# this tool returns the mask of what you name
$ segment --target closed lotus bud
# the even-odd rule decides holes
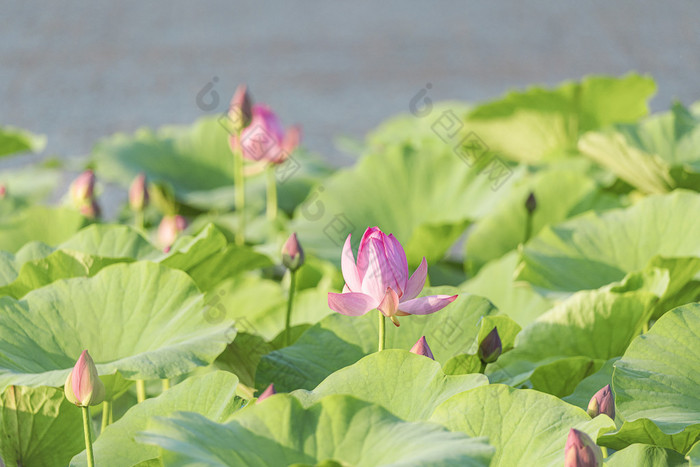
[[[187,221],[181,215],[170,215],[163,217],[159,225],[157,235],[158,241],[161,246],[168,249],[175,241],[180,233],[187,228]]]
[[[4,184],[0,184],[0,199],[6,198],[5,197],[7,193],[7,190],[5,185]]]
[[[149,200],[149,195],[147,187],[146,175],[141,172],[131,183],[129,191],[129,203],[132,210],[140,213],[148,204]]]
[[[283,246],[282,251],[282,261],[283,265],[293,272],[299,269],[304,264],[304,253],[295,233],[293,233],[287,240]]]
[[[527,210],[529,214],[531,214],[536,210],[537,206],[537,202],[535,197],[534,192],[530,192],[530,193],[525,203],[526,210]]]
[[[487,363],[494,363],[502,353],[502,342],[495,326],[494,329],[480,342],[478,350],[478,355],[482,362]]]
[[[239,132],[250,125],[252,117],[252,104],[251,99],[245,84],[241,84],[237,88],[231,101],[229,111],[229,117],[232,123],[234,131]]]
[[[93,198],[95,182],[95,175],[92,169],[88,169],[82,173],[75,179],[71,185],[70,190],[71,197],[73,202],[76,207],[80,207],[88,202]]]
[[[73,369],[67,378],[64,389],[67,400],[76,405],[81,407],[98,405],[104,401],[105,391],[105,387],[100,379],[95,365],[87,350],[84,350],[81,354]]]
[[[418,355],[422,355],[434,360],[434,357],[430,348],[429,347],[425,338],[423,335],[413,346],[410,350],[410,352]]]
[[[263,400],[277,393],[274,387],[274,384],[270,384],[260,395],[258,398],[256,403],[260,403]]]
[[[565,453],[565,467],[601,467],[603,464],[603,458],[602,451],[587,434],[578,430],[572,428],[569,433],[566,444]]]
[[[597,392],[591,399],[587,408],[587,413],[593,418],[603,413],[613,419],[615,418],[615,405],[613,396],[610,385],[608,384]]]
[[[80,205],[79,209],[81,214],[86,217],[92,219],[99,218],[101,214],[101,210],[99,205],[96,200],[93,198]]]

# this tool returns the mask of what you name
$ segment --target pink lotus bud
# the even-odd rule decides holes
[[[96,200],[93,198],[80,205],[79,209],[81,214],[86,217],[92,219],[99,218],[101,214],[101,210],[99,205]]]
[[[231,135],[229,142],[233,151],[242,151],[243,157],[249,160],[259,162],[263,161],[275,164],[281,164],[289,155],[289,148],[295,148],[299,143],[300,133],[299,129],[290,129],[286,134],[279,118],[270,108],[262,104],[257,104],[252,107],[252,118],[249,125],[241,131],[240,140],[237,135]]]
[[[70,190],[71,197],[75,206],[79,207],[89,202],[93,198],[95,182],[95,175],[92,169],[88,169],[82,173],[75,179],[71,185]]]
[[[600,414],[604,414],[613,419],[615,418],[615,407],[614,398],[609,384],[608,384],[597,392],[591,399],[587,408],[587,413],[593,418]]]
[[[282,251],[282,261],[283,265],[293,272],[299,269],[304,264],[304,252],[297,238],[296,233],[292,233],[283,246]]]
[[[258,398],[256,403],[260,403],[263,400],[277,393],[274,387],[274,384],[270,384],[260,395]]]
[[[282,143],[283,150],[289,155],[295,151],[299,145],[301,140],[301,127],[298,125],[293,125],[286,130]]]
[[[164,248],[170,247],[175,241],[180,233],[184,231],[187,227],[187,222],[184,217],[177,215],[169,215],[162,218],[158,228],[157,236],[159,244]]]
[[[566,444],[565,451],[565,467],[601,467],[603,464],[603,458],[601,450],[586,433],[580,431],[572,428],[569,433]]]
[[[237,88],[231,101],[228,114],[233,127],[232,129],[237,133],[241,131],[245,128],[250,125],[252,117],[252,107],[251,98],[245,84],[241,84]]]
[[[429,347],[425,338],[423,335],[410,350],[410,352],[418,355],[422,355],[434,360],[434,357],[430,348]]]
[[[84,350],[81,354],[73,369],[66,379],[64,390],[67,400],[80,407],[97,405],[103,402],[105,394],[105,387],[100,379],[95,365],[87,350]]]
[[[5,185],[4,184],[0,184],[0,199],[6,198],[5,197],[7,193],[7,190]]]
[[[529,214],[531,214],[535,211],[537,206],[537,202],[535,197],[534,192],[530,192],[530,193],[525,203],[526,210],[527,210]]]
[[[360,243],[356,263],[352,251],[350,234],[347,238],[342,252],[341,263],[342,274],[346,282],[342,293],[328,293],[328,303],[330,308],[342,314],[353,316],[363,315],[372,310],[377,309],[385,316],[390,318],[394,324],[398,326],[398,317],[409,315],[424,315],[436,312],[448,305],[456,299],[457,295],[439,295],[418,297],[423,288],[427,275],[427,263],[424,257],[419,266],[410,277],[406,255],[402,246],[392,234],[386,235],[377,226],[366,230]]]
[[[145,173],[141,173],[131,183],[129,191],[129,203],[132,210],[138,212],[142,211],[148,205],[149,199],[149,195],[147,187],[147,182]]]
[[[483,363],[494,363],[502,353],[502,342],[495,326],[494,329],[480,342],[478,350],[478,355]]]

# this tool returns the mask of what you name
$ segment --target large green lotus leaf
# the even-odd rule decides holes
[[[540,365],[535,368],[530,376],[529,380],[533,389],[562,398],[563,397],[571,394],[583,379],[596,373],[604,365],[604,360],[594,359],[584,356],[579,356],[575,357],[568,357],[559,359],[552,362]]]
[[[649,319],[652,307],[658,299],[655,294],[644,289],[635,289],[640,284],[633,284],[631,278],[626,285],[621,285],[619,292],[603,289],[595,291],[585,291],[575,294],[550,310],[521,331],[516,338],[515,349],[503,355],[488,368],[489,376],[492,381],[520,384],[528,379],[534,370],[539,366],[551,363],[561,358],[572,357],[587,357],[592,360],[606,360],[623,354],[629,344],[640,332],[644,323]],[[586,363],[580,361],[578,365],[566,366],[573,371],[578,373]],[[580,376],[586,378],[591,373]]]
[[[494,384],[475,388],[454,396],[439,406],[430,420],[440,423],[452,431],[461,431],[472,437],[486,436],[490,444],[496,448],[496,453],[490,465],[493,467],[522,465],[559,466],[564,463],[565,445],[569,430],[575,428],[588,434],[595,439],[600,430],[615,425],[605,414],[592,420],[583,410],[568,404],[553,396],[532,390],[521,390],[498,384]]]
[[[437,406],[455,394],[489,383],[483,374],[461,375],[445,375],[438,363],[427,357],[402,350],[384,350],[367,356],[350,366],[337,371],[329,376],[312,391],[298,390],[291,394],[300,399],[304,405],[308,406],[331,394],[347,394],[369,402],[379,404],[403,420],[416,421],[428,419]]]
[[[632,466],[637,467],[683,467],[688,465],[683,456],[677,452],[659,447],[650,445],[640,444],[634,444],[613,454],[606,460],[605,465],[611,467],[628,467]]]
[[[0,157],[17,153],[32,152],[37,153],[43,151],[46,144],[46,137],[42,135],[37,135],[25,130],[9,126],[0,127]]]
[[[88,348],[101,374],[111,374],[118,370],[126,379],[153,379],[173,377],[212,362],[234,338],[231,319],[212,324],[203,318],[203,297],[187,274],[148,262],[138,262],[129,264],[118,264],[105,268],[92,278],[76,278],[59,281],[31,292],[19,301],[9,297],[0,298],[0,377],[0,389],[12,384],[32,386],[61,386],[82,351]]]
[[[675,263],[681,269],[687,269],[688,260],[682,257],[700,258],[700,219],[689,214],[700,211],[700,194],[682,190],[677,190],[670,194],[649,196],[630,208],[609,211],[602,214],[589,213],[553,227],[547,227],[525,246],[517,278],[549,290],[570,292],[585,289],[593,289],[621,279],[629,272],[639,271],[652,264],[655,257],[666,258],[665,265],[671,272],[671,276],[682,285],[692,279],[697,270],[690,276],[674,274]],[[694,265],[700,269],[700,262]]]
[[[66,466],[72,456],[84,449],[82,418],[80,409],[66,400],[63,390],[46,387],[32,388],[16,386],[9,386],[0,397],[0,461],[4,460],[6,466]]]
[[[137,436],[139,442],[161,446],[164,465],[173,466],[210,465],[237,466],[243,465],[255,467],[294,465],[343,465],[368,466],[395,465],[466,466],[488,466],[494,450],[482,439],[471,439],[460,433],[451,433],[436,424],[403,421],[379,406],[347,396],[332,395],[305,409],[294,396],[279,394],[235,414],[228,423],[218,424],[197,414],[181,413],[169,418],[156,418],[147,431]]]
[[[205,117],[188,126],[166,126],[155,131],[143,128],[132,135],[116,134],[100,142],[93,152],[99,175],[107,180],[115,181],[127,186],[138,173],[145,172],[153,182],[166,182],[172,186],[179,202],[203,209],[228,209],[234,206],[233,156],[229,144],[229,135],[218,117]],[[303,151],[296,151],[288,162],[278,167],[276,173],[279,186],[278,193],[281,207],[290,212],[305,198],[316,178],[328,172],[327,166]],[[251,200],[264,198],[265,176],[247,180],[246,190]]]
[[[237,376],[223,371],[217,371],[198,376],[191,377],[154,398],[135,405],[120,419],[106,428],[93,445],[96,465],[107,467],[129,466],[159,458],[159,451],[157,447],[141,444],[134,441],[134,436],[147,428],[149,420],[157,416],[169,416],[179,411],[185,411],[199,413],[214,421],[223,422],[242,406],[243,401],[236,397]],[[74,457],[69,463],[73,467],[88,465],[84,451]]]
[[[499,258],[526,241],[525,237],[528,214],[524,204],[530,193],[534,193],[537,205],[532,217],[531,239],[545,226],[555,224],[581,213],[591,210],[599,211],[620,206],[620,200],[615,196],[603,193],[593,179],[577,170],[557,170],[553,169],[535,173],[531,176],[521,178],[514,183],[509,197],[498,205],[492,214],[480,220],[469,234],[465,243],[466,251],[465,268],[472,274],[489,261]]]
[[[586,410],[591,399],[596,392],[607,385],[612,383],[612,376],[615,362],[620,358],[616,357],[609,360],[596,372],[580,381],[573,392],[562,399],[571,404]]]
[[[406,144],[389,146],[366,155],[352,168],[339,171],[325,180],[296,211],[292,229],[296,231],[302,244],[319,257],[340,263],[342,245],[349,234],[353,233],[353,242],[356,247],[366,227],[379,226],[385,233],[393,233],[407,250],[409,264],[416,267],[425,255],[429,264],[441,259],[463,231],[468,221],[484,217],[506,196],[512,181],[520,176],[520,171],[514,172],[494,159],[484,166],[478,165],[468,166],[454,150],[452,146],[434,138],[417,147]]]
[[[700,117],[694,116],[679,103],[675,103],[669,112],[653,115],[635,124],[618,126],[604,131],[586,134],[579,142],[580,151],[610,170],[628,183],[646,193],[661,193],[670,191],[678,186],[698,190],[700,179]]]
[[[279,390],[312,389],[332,373],[356,362],[366,355],[376,352],[378,341],[378,312],[372,311],[363,316],[355,317],[333,314],[325,318],[305,332],[293,345],[264,356],[257,369],[256,386],[260,390],[272,382]],[[482,316],[496,314],[498,310],[487,300],[477,296],[463,295],[445,308],[433,314],[421,316],[406,316],[400,318],[400,327],[396,328],[387,320],[385,349],[393,348],[409,350],[421,336],[425,337],[437,361],[444,363],[455,355],[467,352],[479,330],[478,323]],[[455,293],[455,289],[451,287],[440,287],[425,290],[424,295]]]
[[[627,442],[641,442],[675,449],[683,453],[687,452],[700,435],[700,357],[697,351],[700,346],[700,304],[696,303],[677,308],[667,313],[658,320],[649,331],[633,341],[623,356],[615,365],[613,376],[613,386],[616,396],[616,407],[625,423],[619,437],[614,434],[605,435],[613,438],[610,443],[616,446],[615,437]],[[656,425],[656,430],[647,430],[651,424]]]
[[[0,172],[0,185],[4,185],[6,189],[6,194],[3,203],[12,198],[24,201],[30,204],[42,202],[50,195],[55,192],[56,188],[63,180],[64,174],[60,168],[51,166],[48,164],[32,164],[34,165],[24,166],[18,168],[4,169]]]
[[[552,301],[536,292],[529,283],[522,281],[514,281],[515,272],[518,262],[518,253],[513,251],[498,259],[490,262],[480,269],[477,275],[460,286],[464,291],[488,298],[502,312],[506,314],[522,326],[526,326],[533,322],[536,318],[552,307]]]
[[[575,152],[578,138],[582,133],[616,123],[632,123],[648,113],[648,101],[657,88],[652,78],[629,74],[620,78],[601,76],[590,76],[579,82],[565,82],[553,90],[534,86],[525,91],[511,92],[501,99],[478,106],[468,115],[467,126],[476,133],[493,149],[515,160],[531,164],[538,163],[558,157],[567,152]]]
[[[6,209],[0,202],[0,230],[2,234],[0,238],[0,250],[15,252],[28,242],[38,241],[53,245],[58,244],[66,240],[88,223],[87,219],[76,210],[65,208],[53,208],[42,206],[31,206],[24,209]]]
[[[689,461],[690,467],[695,467],[700,466],[700,440],[694,444],[690,451],[688,452],[686,457]]]

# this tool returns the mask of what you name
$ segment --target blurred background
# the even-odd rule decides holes
[[[58,2],[2,2],[0,37],[0,125],[15,125],[49,137],[44,155],[3,161],[0,166],[28,162],[49,155],[73,156],[87,155],[97,140],[115,132],[131,132],[141,126],[157,127],[169,123],[190,123],[202,115],[224,112],[236,85],[246,81],[256,101],[268,103],[282,117],[284,124],[300,123],[304,129],[304,145],[339,166],[352,162],[335,144],[336,137],[362,138],[365,133],[392,114],[408,111],[409,100],[430,82],[430,98],[478,101],[499,96],[508,90],[538,83],[552,84],[594,73],[620,75],[632,70],[652,75],[658,83],[658,92],[652,103],[653,110],[666,109],[674,97],[687,104],[697,100],[700,59],[699,3],[687,1],[663,2],[565,2],[557,1],[517,2],[445,1],[437,3],[413,0],[330,2],[279,1],[262,3],[220,0],[197,2],[179,0],[150,2],[133,1],[111,2],[64,1]]]

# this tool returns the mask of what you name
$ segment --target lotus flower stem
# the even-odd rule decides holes
[[[384,350],[385,346],[385,336],[386,330],[385,321],[385,317],[381,311],[378,311],[379,317],[379,332],[378,351]]]
[[[480,373],[484,375],[487,364],[486,362],[481,361],[481,366],[479,372]]]
[[[291,337],[291,319],[293,304],[294,292],[295,294],[296,271],[290,270],[290,284],[285,325],[285,345],[288,346],[290,345]]]
[[[608,456],[608,452],[607,447],[604,446],[600,446],[603,457],[605,460]]]
[[[649,321],[647,320],[648,321],[644,321],[642,328],[642,334],[646,334],[649,330]]]
[[[235,243],[240,246],[245,244],[245,217],[244,213],[245,203],[245,180],[242,150],[239,148],[234,151],[234,173],[235,195],[235,209],[238,216],[238,222],[235,234]],[[240,133],[238,136],[240,142]]]
[[[162,379],[162,390],[163,392],[168,390],[169,388],[170,390],[170,379],[168,378],[164,378],[166,379]]]
[[[140,379],[136,381],[137,401],[138,403],[142,402],[146,400],[146,394],[145,381],[141,379]]]
[[[525,233],[524,242],[522,243],[527,243],[532,235],[533,217],[532,213],[528,213],[526,219]]]
[[[278,206],[276,181],[275,174],[275,165],[271,163],[267,170],[267,197],[266,214],[268,222],[274,222],[277,217]]]
[[[144,230],[145,224],[144,215],[145,214],[141,211],[135,213],[135,227],[139,230]]]
[[[100,433],[104,432],[105,428],[111,423],[112,413],[112,402],[105,400],[102,405],[102,415],[101,428]]]
[[[94,461],[92,445],[90,423],[91,425],[89,406],[82,406],[83,424],[84,432],[86,451],[87,463],[88,467],[94,467]]]

